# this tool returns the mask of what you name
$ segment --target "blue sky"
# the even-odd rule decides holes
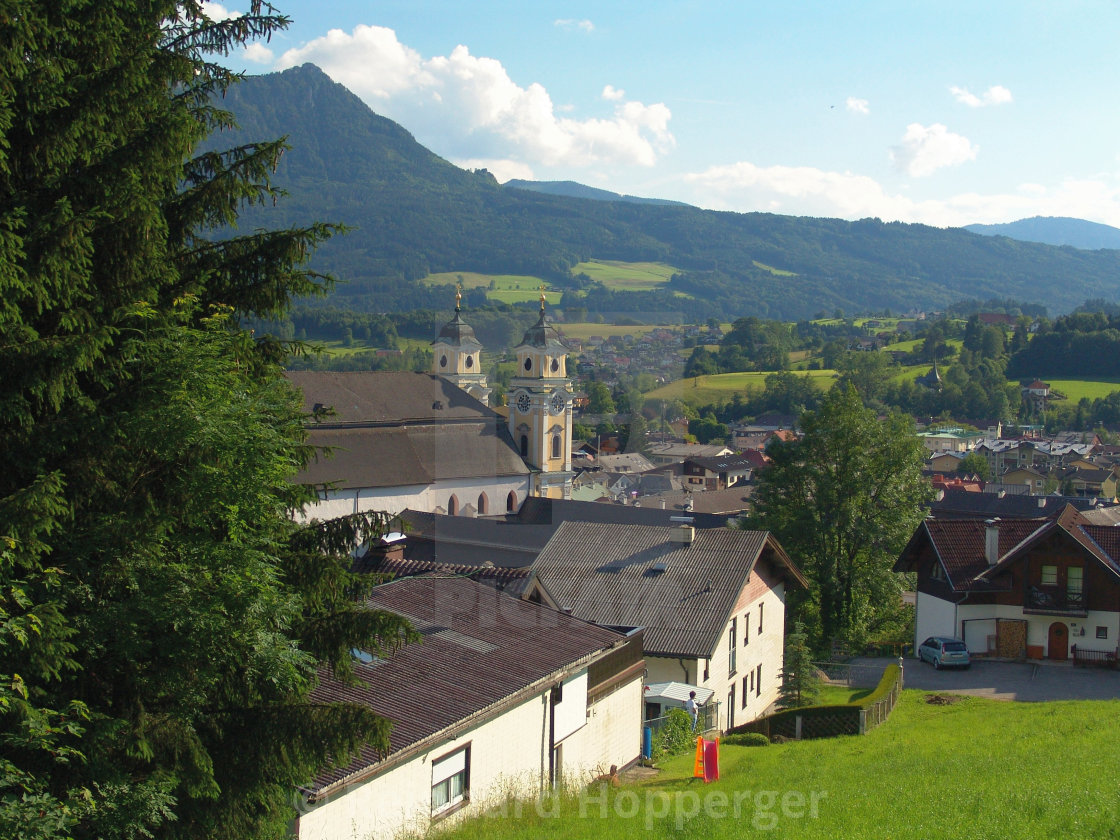
[[[429,149],[462,167],[487,167],[500,179],[575,180],[621,193],[680,200],[711,209],[922,222],[939,226],[1002,222],[1038,215],[1079,217],[1120,227],[1120,7],[1114,0],[865,2],[667,2],[539,2],[400,0],[274,0],[293,21],[287,32],[230,57],[229,64],[254,75],[312,61],[376,110],[401,124]],[[245,0],[209,4],[217,15],[247,7]]]

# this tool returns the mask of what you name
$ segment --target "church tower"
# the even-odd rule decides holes
[[[461,290],[457,289],[454,318],[442,327],[437,338],[432,342],[433,356],[433,373],[454,384],[487,406],[491,390],[487,385],[486,376],[481,372],[480,355],[482,346],[476,338],[472,328],[461,319]]]
[[[545,295],[542,287],[539,321],[527,330],[520,345],[514,348],[517,360],[516,375],[511,378],[509,389],[509,431],[523,458],[535,472],[531,491],[534,496],[565,499],[571,497],[573,471],[571,467],[572,393],[566,371],[566,357],[569,349],[561,340],[554,326],[547,321],[545,311]]]

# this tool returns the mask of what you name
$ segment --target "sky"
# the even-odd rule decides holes
[[[1032,216],[1070,216],[1120,227],[1120,8],[1116,0],[952,0],[711,2],[658,0],[578,2],[482,0],[273,0],[293,22],[287,30],[227,57],[226,64],[253,75],[312,62],[376,111],[402,125],[425,147],[461,167],[489,169],[498,179],[569,180],[624,194],[679,200],[707,209],[924,223],[937,226],[1008,222]],[[245,10],[249,0],[207,4],[215,17]]]

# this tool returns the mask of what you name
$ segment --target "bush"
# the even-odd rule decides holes
[[[666,722],[655,735],[652,747],[652,756],[654,760],[679,754],[695,748],[697,734],[693,729],[691,716],[682,709],[671,709],[666,716]]]
[[[721,741],[722,744],[738,746],[766,746],[771,743],[769,739],[765,734],[756,732],[743,732],[745,733],[733,734],[724,737]]]

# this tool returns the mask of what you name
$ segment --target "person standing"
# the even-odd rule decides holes
[[[693,731],[696,729],[698,716],[698,705],[696,701],[696,693],[694,690],[689,692],[689,698],[685,704],[685,709],[691,718]]]

